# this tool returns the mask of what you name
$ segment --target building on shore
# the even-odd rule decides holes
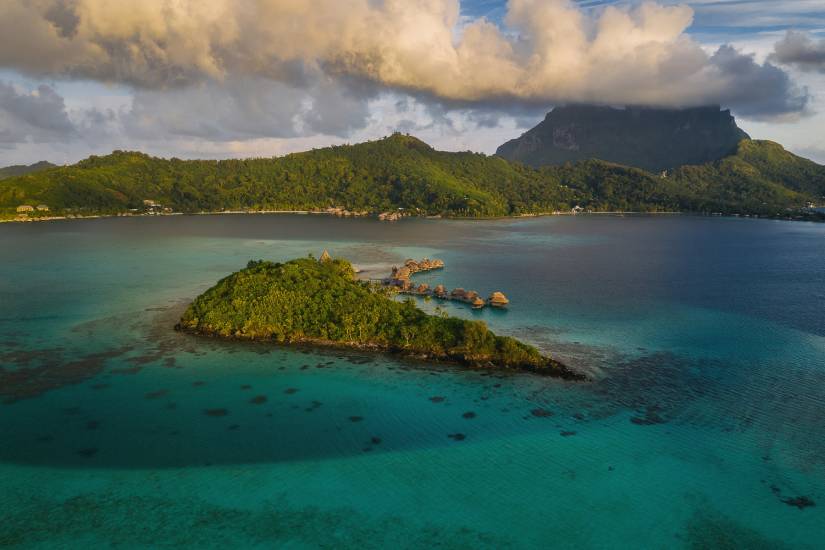
[[[33,212],[35,209],[33,206],[29,205],[21,205],[16,208],[16,212],[19,213]]]

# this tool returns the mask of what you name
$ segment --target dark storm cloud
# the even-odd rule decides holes
[[[814,72],[825,73],[825,39],[815,40],[807,34],[790,30],[774,47],[774,51],[770,57],[773,62],[794,67],[805,72]]]
[[[20,142],[47,142],[64,141],[77,136],[77,131],[68,116],[63,98],[49,86],[41,85],[31,91],[21,90],[9,83],[0,81],[0,146],[8,147]]]
[[[725,93],[720,94],[718,103],[725,105],[735,105],[736,114],[744,117],[759,119],[798,115],[805,112],[811,98],[806,88],[798,88],[787,73],[778,67],[770,63],[759,64],[750,56],[743,55],[730,46],[721,46],[711,58],[711,63],[727,78],[736,83],[736,89],[730,89]]]

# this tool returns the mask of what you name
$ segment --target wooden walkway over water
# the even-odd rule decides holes
[[[425,258],[419,261],[407,259],[402,267],[393,267],[389,277],[382,279],[371,279],[371,281],[394,288],[400,293],[418,296],[431,297],[442,300],[458,301],[470,304],[475,309],[480,309],[486,306],[501,308],[507,307],[509,301],[504,294],[498,291],[494,292],[486,299],[482,298],[477,291],[457,287],[448,292],[444,285],[439,284],[433,287],[423,283],[416,285],[411,281],[411,277],[418,273],[442,269],[446,266],[442,260]]]

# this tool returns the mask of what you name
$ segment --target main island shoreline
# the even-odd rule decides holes
[[[744,214],[731,214],[667,211],[660,212],[622,211],[588,212],[555,212],[482,217],[437,215],[427,216],[406,216],[393,222],[384,222],[373,215],[363,216],[338,216],[332,213],[321,211],[295,210],[274,210],[270,211],[227,211],[184,213],[179,212],[158,214],[114,214],[59,216],[52,216],[26,219],[0,218],[0,224],[21,224],[55,222],[67,222],[106,219],[134,218],[143,219],[174,217],[217,216],[326,216],[340,218],[369,220],[390,223],[414,220],[437,220],[466,222],[487,221],[508,221],[543,218],[560,217],[680,217],[742,219],[764,220],[809,223],[825,223],[825,214],[818,212],[806,217],[784,217]]]

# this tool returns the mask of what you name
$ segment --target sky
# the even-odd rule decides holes
[[[675,107],[716,104],[732,111],[741,127],[755,138],[776,140],[798,154],[825,164],[825,0],[697,0],[693,1],[521,0],[6,0],[0,0],[0,166],[48,160],[62,165],[117,149],[140,150],[157,156],[191,158],[266,157],[335,144],[361,142],[399,131],[414,134],[439,149],[494,153],[497,146],[536,125],[554,105],[573,103]]]

